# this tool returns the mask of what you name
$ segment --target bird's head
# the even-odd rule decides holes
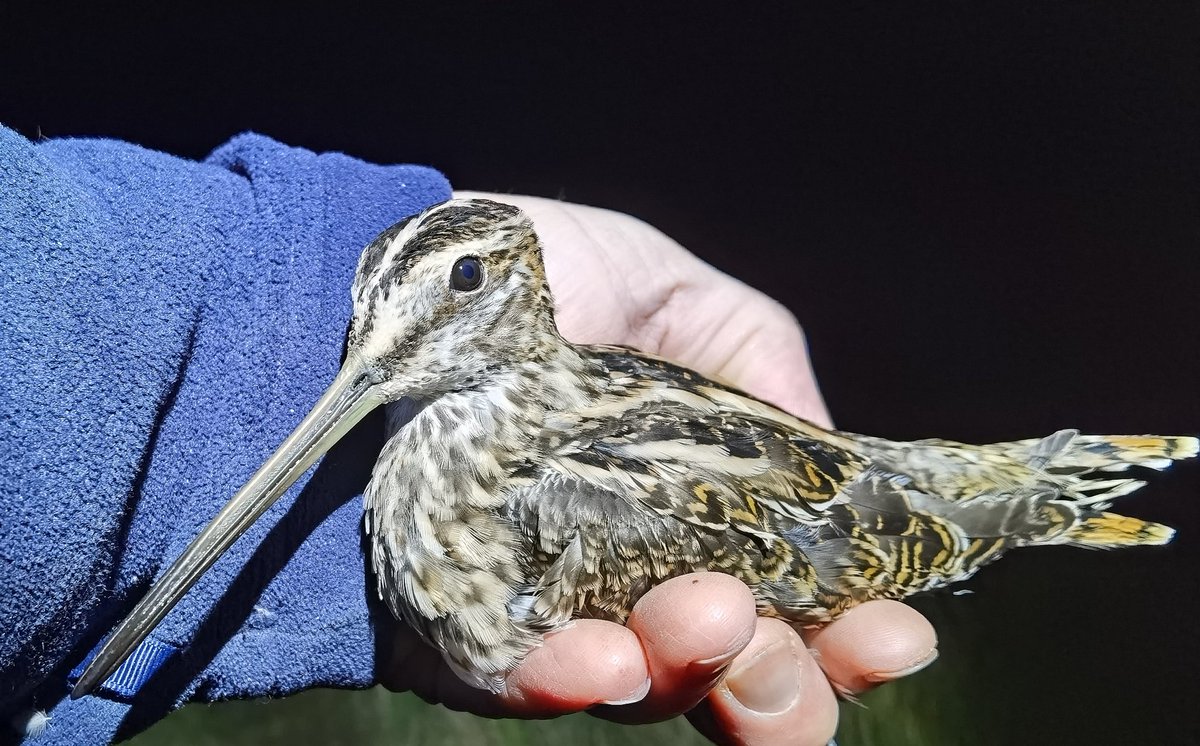
[[[389,399],[407,395],[418,399],[481,385],[517,361],[537,354],[539,345],[554,329],[550,296],[547,289],[539,244],[530,220],[515,207],[488,200],[476,199],[445,202],[390,228],[368,245],[362,254],[352,288],[354,311],[348,339],[347,366],[357,365]]]
[[[92,690],[116,669],[217,558],[305,471],[371,410],[407,395],[422,398],[483,385],[516,363],[538,359],[539,346],[553,345],[556,336],[539,246],[530,221],[514,207],[486,200],[456,200],[437,205],[385,231],[364,250],[352,288],[354,309],[345,361],[338,375],[298,426],[179,557],[115,631],[81,677],[71,696],[77,697]]]

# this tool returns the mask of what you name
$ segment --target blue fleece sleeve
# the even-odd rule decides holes
[[[143,667],[99,697],[64,704],[67,678],[153,580],[301,418],[336,372],[350,310],[349,289],[358,253],[378,231],[450,194],[445,178],[427,167],[371,165],[339,154],[319,155],[256,135],[239,136],[199,163],[108,140],[54,140],[34,144],[0,127],[0,560],[0,714],[7,723],[35,709],[51,710],[45,742],[95,743],[134,731],[185,700],[278,695],[315,685],[363,687],[373,682],[375,646],[360,528],[360,496],[379,440],[368,422],[296,485],[213,569],[155,631],[142,651]]]

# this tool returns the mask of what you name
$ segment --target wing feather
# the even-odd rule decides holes
[[[818,581],[800,545],[816,537],[816,528],[829,523],[829,512],[846,486],[864,469],[862,460],[831,435],[733,389],[666,362],[621,349],[597,348],[593,353],[609,373],[609,387],[589,409],[553,416],[542,438],[543,457],[525,485],[505,499],[514,521],[528,529],[544,563],[529,591],[539,602],[520,604],[521,610],[535,608],[544,620],[569,618],[572,614],[621,619],[648,588],[674,575],[708,569],[730,572],[758,588],[761,603],[811,608]],[[805,427],[825,435],[824,439],[797,435]],[[571,582],[563,579],[570,562],[579,575]],[[561,591],[571,588],[575,598],[569,599]]]

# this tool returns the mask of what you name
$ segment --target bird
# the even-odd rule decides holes
[[[1055,544],[1101,549],[1169,543],[1175,532],[1167,526],[1109,512],[1110,502],[1144,485],[1130,468],[1158,470],[1197,454],[1196,437],[1083,435],[1068,428],[1040,438],[978,446],[938,439],[901,442],[820,427],[722,382],[667,360],[626,347],[571,344],[558,331],[538,237],[530,219],[514,206],[485,199],[455,199],[436,205],[387,229],[363,249],[351,288],[353,307],[343,367],[296,429],[204,529],[109,637],[71,692],[78,698],[103,682],[211,565],[291,484],[368,412],[386,405],[387,436],[364,494],[364,525],[379,596],[396,618],[409,624],[465,682],[484,690],[503,691],[505,678],[546,636],[582,616],[624,622],[640,597],[657,584],[679,575],[706,570],[734,575],[752,590],[758,613],[803,626],[821,625],[868,599],[899,599],[962,581],[1012,548]]]

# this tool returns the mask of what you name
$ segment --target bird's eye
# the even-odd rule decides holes
[[[452,269],[450,282],[452,289],[459,291],[469,291],[477,289],[481,285],[483,278],[483,266],[479,259],[472,257],[465,257],[458,260],[454,265]]]

